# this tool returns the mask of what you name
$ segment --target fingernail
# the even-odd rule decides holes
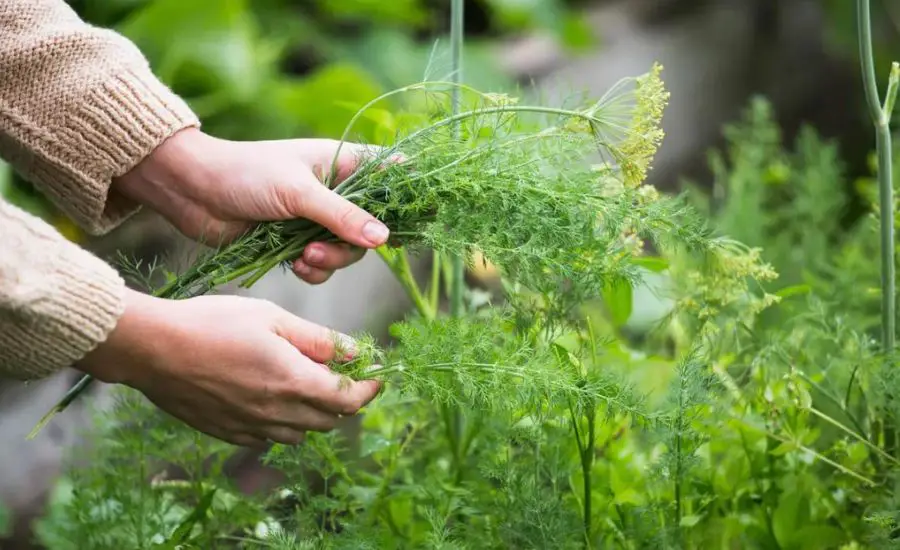
[[[298,273],[302,275],[309,275],[312,270],[307,264],[302,261],[297,260],[294,264],[294,270]]]
[[[324,251],[319,247],[308,247],[305,254],[305,261],[309,263],[314,265],[319,264],[324,260]]]
[[[339,341],[338,344],[344,359],[347,360],[354,358],[358,351],[356,343],[354,339],[346,335],[338,334],[337,337]]]
[[[372,244],[378,246],[386,242],[389,236],[389,229],[382,223],[373,220],[366,223],[363,229],[363,236]]]

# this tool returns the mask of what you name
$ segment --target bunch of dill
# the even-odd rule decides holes
[[[659,124],[668,96],[660,79],[660,66],[640,77],[624,80],[599,100],[571,108],[521,104],[507,95],[485,93],[457,84],[466,93],[466,110],[454,115],[447,110],[448,82],[425,82],[391,92],[370,103],[352,119],[344,138],[361,115],[378,101],[399,93],[425,93],[431,114],[427,122],[360,160],[359,168],[332,190],[384,221],[396,242],[412,250],[426,248],[471,259],[476,251],[500,268],[508,279],[541,295],[567,296],[565,302],[572,304],[601,292],[610,282],[635,280],[640,273],[633,259],[643,235],[656,242],[671,241],[688,247],[709,245],[709,234],[696,217],[685,216],[680,202],[661,199],[652,188],[641,186],[663,134]],[[237,280],[247,288],[273,269],[302,255],[303,249],[311,242],[337,240],[326,228],[305,219],[260,224],[235,241],[200,256],[194,264],[154,291],[156,297],[183,299],[209,293],[221,285]],[[79,395],[92,380],[85,376],[39,424],[35,432]]]

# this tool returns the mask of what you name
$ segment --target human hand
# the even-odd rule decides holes
[[[371,215],[332,191],[321,182],[322,174],[329,174],[339,141],[323,139],[305,139],[250,142],[238,142],[214,138],[193,127],[177,133],[162,144],[133,169],[113,182],[114,188],[123,195],[158,211],[186,236],[209,243],[225,243],[244,232],[255,222],[307,218],[327,228],[346,243],[311,243],[293,265],[294,272],[309,284],[324,283],[335,270],[351,265],[362,258],[366,249],[384,244],[389,238],[388,228]],[[335,185],[354,172],[359,159],[367,152],[362,145],[344,143],[336,164]]]
[[[160,299],[127,290],[125,311],[107,341],[85,357],[76,367],[102,381],[128,385],[142,392],[158,407],[200,431],[233,444],[248,446],[263,446],[269,441],[291,444],[299,442],[306,431],[327,431],[333,429],[340,415],[352,415],[376,396],[380,388],[378,381],[350,381],[330,371],[323,363],[351,358],[335,356],[353,344],[334,332],[296,317],[266,301],[234,296],[207,296],[177,301]],[[348,345],[336,346],[337,338],[345,339]]]

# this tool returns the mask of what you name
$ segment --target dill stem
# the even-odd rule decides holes
[[[454,462],[456,473],[455,477],[457,485],[461,483],[463,475],[463,464],[466,450],[462,447],[465,441],[471,441],[472,436],[465,436],[466,426],[462,411],[456,407],[445,405],[443,409],[450,444],[455,458]],[[452,81],[457,84],[463,81],[464,5],[464,0],[451,0],[451,45]],[[464,311],[464,287],[465,267],[461,257],[455,256],[451,258],[450,294],[449,299],[451,317],[461,317]],[[451,119],[460,114],[460,91],[458,87],[454,87],[451,92]],[[453,122],[453,136],[458,139],[460,134],[459,121]]]
[[[592,470],[595,458],[596,418],[596,402],[591,398],[586,405],[585,410],[588,427],[586,439],[582,439],[583,447],[580,454],[583,476],[583,501],[585,548],[592,548]],[[589,316],[587,322],[588,335],[590,339],[591,358],[594,366],[598,365],[598,356],[596,348],[596,339],[594,335],[593,325]],[[586,372],[582,371],[583,381]]]
[[[440,279],[442,264],[442,257],[440,253],[436,251],[433,251],[432,256],[432,269],[430,286],[428,290],[430,304],[432,311],[437,312],[440,304]]]
[[[406,252],[404,249],[393,251],[387,248],[387,245],[381,245],[375,250],[377,252],[402,286],[414,304],[419,314],[426,319],[430,321],[435,318],[436,312],[425,298],[413,276]]]
[[[895,345],[896,295],[893,196],[890,120],[900,80],[900,67],[896,62],[892,66],[887,93],[883,103],[879,100],[872,40],[870,0],[857,0],[857,15],[859,47],[863,84],[870,117],[875,128],[878,165],[877,173],[879,192],[882,303],[882,349],[889,365],[893,360]],[[884,431],[885,446],[889,452],[895,452],[896,434],[895,419],[889,418],[885,420]]]
[[[581,451],[581,461],[583,476],[583,489],[584,525],[585,547],[592,548],[592,469],[595,456],[594,452],[595,440],[595,417],[596,411],[592,402],[587,408],[588,433],[584,448]]]

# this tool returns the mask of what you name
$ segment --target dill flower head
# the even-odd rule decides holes
[[[637,78],[635,83],[636,89],[635,95],[636,106],[633,112],[631,125],[627,133],[627,137],[620,147],[622,168],[626,185],[634,187],[639,186],[646,178],[653,159],[665,135],[661,125],[663,113],[670,96],[660,77],[662,66],[656,63],[649,74]]]

